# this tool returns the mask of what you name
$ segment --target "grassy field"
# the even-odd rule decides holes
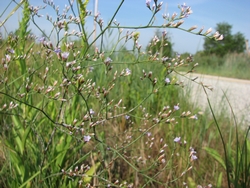
[[[87,43],[85,34],[80,36],[77,42],[72,41],[65,35],[61,41],[60,46],[54,44],[47,38],[37,40],[30,35],[28,28],[30,9],[26,0],[23,5],[23,17],[20,23],[20,28],[16,35],[11,35],[6,39],[2,40],[0,54],[2,61],[0,68],[0,131],[1,135],[0,152],[0,187],[138,187],[195,187],[199,186],[228,187],[248,187],[250,183],[249,155],[250,150],[248,137],[249,129],[243,130],[241,125],[228,118],[227,114],[215,114],[212,108],[204,112],[190,103],[190,93],[182,91],[188,89],[172,74],[181,71],[183,66],[189,70],[194,70],[196,61],[192,61],[190,57],[183,58],[178,56],[167,59],[158,58],[158,54],[142,53],[140,48],[135,41],[135,35],[131,33],[128,37],[136,43],[132,50],[108,49],[100,50]],[[79,0],[80,13],[85,16],[86,7]],[[74,23],[80,25],[84,34],[84,21]],[[234,55],[236,59],[245,59],[244,55]],[[59,37],[61,26],[59,22],[57,26]]]
[[[250,69],[250,55],[244,53],[240,54],[234,53],[225,55],[224,57],[219,57],[214,55],[208,56],[204,56],[198,53],[194,56],[195,61],[199,62],[200,67],[197,67],[196,71],[200,73],[219,76],[235,78],[244,79],[250,80],[250,74],[246,71]]]

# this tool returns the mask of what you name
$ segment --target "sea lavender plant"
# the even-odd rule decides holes
[[[180,14],[174,13],[170,16],[164,15],[163,25],[155,25],[154,18],[162,8],[163,2],[146,0],[146,6],[153,15],[146,26],[124,26],[114,20],[123,4],[122,0],[108,23],[100,18],[100,14],[92,15],[87,9],[88,1],[69,1],[62,11],[52,0],[45,0],[42,6],[30,5],[28,1],[23,1],[23,15],[18,36],[10,36],[6,43],[6,50],[2,59],[0,88],[1,102],[1,120],[4,124],[3,135],[7,161],[14,168],[6,170],[11,173],[4,184],[10,187],[42,186],[47,187],[105,186],[110,187],[137,187],[180,186],[182,178],[186,179],[199,159],[199,152],[194,149],[191,142],[185,140],[186,135],[182,132],[174,132],[175,127],[185,118],[191,122],[197,120],[197,116],[189,111],[185,112],[179,103],[178,98],[159,101],[160,97],[180,86],[185,86],[176,77],[172,77],[172,73],[179,73],[178,68],[187,65],[194,60],[190,57],[183,60],[179,54],[173,57],[160,57],[158,53],[143,52],[143,46],[139,44],[140,34],[136,29],[159,28],[174,28],[183,30],[187,32],[212,38],[216,40],[222,40],[224,36],[217,32],[211,35],[211,28],[202,34],[203,28],[195,33],[196,26],[188,29],[181,28],[185,18],[189,17],[192,12],[191,8],[185,4],[179,6]],[[112,30],[118,30],[118,40],[112,49],[105,50],[105,43],[104,36]],[[99,27],[99,32],[95,40],[90,40],[91,33],[87,32],[86,19],[91,16]],[[134,54],[127,54],[130,60],[125,62],[120,58],[123,54],[117,53],[120,43],[123,47],[130,41],[134,44],[132,50]],[[52,41],[52,35],[46,35],[39,25],[39,19],[46,19],[51,24],[56,36],[56,41]],[[26,40],[30,33],[28,26],[29,21],[42,32],[43,37],[38,37],[39,44],[32,40]],[[48,8],[54,10],[56,17],[48,15],[44,17],[39,12]],[[160,40],[156,35],[151,42],[154,47]],[[149,64],[154,63],[157,68],[161,68],[163,72],[159,72]],[[70,36],[75,36],[75,41],[68,40]],[[97,40],[101,41],[99,46],[94,46]],[[145,69],[141,66],[144,62],[148,64]],[[71,25],[76,26],[77,30],[71,30]],[[133,30],[125,33],[125,29]]]

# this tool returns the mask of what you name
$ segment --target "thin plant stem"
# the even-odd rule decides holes
[[[111,25],[113,21],[115,18],[115,17],[119,11],[122,6],[124,2],[124,0],[122,0],[115,12],[112,17],[105,29],[98,35],[88,47],[84,55],[86,55],[86,54],[91,46],[94,44],[95,44],[95,43],[98,39],[98,38],[102,36],[108,28],[112,28]]]
[[[229,188],[231,187],[230,180],[229,164],[228,160],[227,151],[226,145],[221,131],[216,117],[214,113],[213,109],[211,105],[210,100],[207,93],[205,86],[204,86],[202,82],[201,84],[204,91],[208,102],[209,108],[211,112],[215,123],[220,136],[221,142],[222,140],[224,154],[226,166],[227,182]]]

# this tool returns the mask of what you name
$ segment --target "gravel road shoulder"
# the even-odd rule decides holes
[[[250,80],[245,80],[230,78],[222,77],[207,75],[195,74],[193,73],[188,75],[189,78],[193,78],[198,77],[196,81],[201,82],[206,85],[213,87],[213,91],[207,90],[207,92],[213,108],[218,113],[226,112],[228,116],[233,117],[228,103],[225,96],[226,95],[231,105],[236,116],[238,121],[243,121],[248,125],[250,124]],[[208,105],[207,99],[202,86],[187,79],[180,76],[180,80],[184,81],[185,85],[190,86],[187,88],[191,88],[191,96],[192,102],[199,106],[204,110]]]

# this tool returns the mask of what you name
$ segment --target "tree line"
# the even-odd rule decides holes
[[[224,35],[224,39],[220,41],[213,40],[215,39],[205,38],[205,39],[203,47],[204,48],[203,53],[204,55],[208,55],[213,54],[222,57],[227,54],[230,53],[236,52],[237,53],[241,53],[245,51],[245,42],[246,40],[244,36],[241,32],[237,32],[236,34],[232,34],[232,25],[231,25],[226,22],[221,22],[223,23],[218,23],[215,28],[215,30]],[[154,37],[151,39],[147,47],[147,51],[149,51],[153,54],[158,53],[162,56],[168,57],[172,55],[173,51],[173,45],[169,36],[164,33],[157,30]]]

